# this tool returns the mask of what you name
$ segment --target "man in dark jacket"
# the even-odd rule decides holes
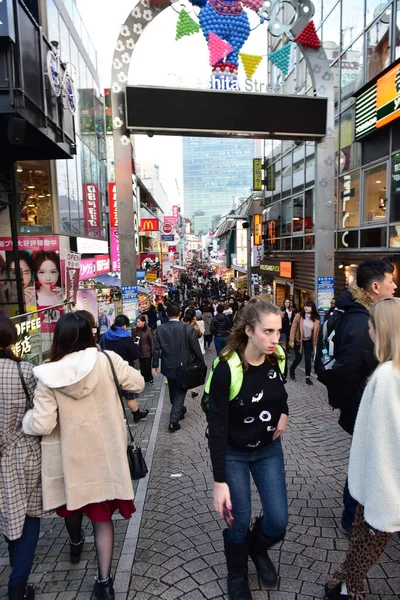
[[[224,312],[224,305],[220,304],[217,307],[217,313],[211,322],[211,326],[210,329],[213,336],[214,334],[214,340],[217,357],[226,344],[227,339],[232,323],[230,319]]]
[[[180,307],[178,303],[173,302],[167,304],[167,310],[168,322],[163,324],[157,328],[153,354],[153,375],[158,376],[159,360],[161,353],[161,373],[167,377],[171,404],[172,404],[169,429],[171,433],[180,429],[179,420],[183,419],[186,412],[184,405],[184,401],[187,389],[181,389],[177,377],[177,369],[181,361],[181,355],[183,336],[187,336],[190,353],[195,355],[200,361],[204,362],[204,358],[194,328],[179,321]]]
[[[348,289],[336,300],[336,308],[344,312],[336,328],[335,355],[336,360],[334,364],[332,382],[328,387],[328,394],[331,402],[340,408],[339,424],[348,433],[352,435],[359,406],[363,392],[369,377],[376,366],[373,343],[369,335],[369,308],[376,302],[382,299],[393,295],[397,286],[393,280],[393,266],[390,262],[382,260],[367,260],[360,264],[357,271],[357,284]],[[347,478],[343,496],[344,508],[340,527],[341,531],[347,535],[351,535],[357,503],[349,494]]]

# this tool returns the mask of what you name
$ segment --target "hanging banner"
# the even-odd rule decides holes
[[[138,286],[122,286],[121,290],[123,310],[123,313],[128,317],[131,324],[135,324],[138,314]]]
[[[110,227],[110,241],[111,263],[111,272],[120,272],[120,251],[119,247],[118,228],[114,227]]]
[[[77,293],[79,285],[80,269],[81,255],[77,253],[67,252],[65,263],[66,275],[65,281],[66,301],[70,303],[76,304]]]
[[[93,315],[95,319],[96,325],[98,325],[98,315],[97,294],[96,289],[78,289],[76,302],[76,306],[77,310],[85,310],[89,312]]]
[[[261,191],[262,189],[262,159],[253,159],[253,190],[256,191]]]
[[[118,227],[117,201],[116,188],[116,183],[109,183],[108,186],[109,209],[110,221],[110,227]]]
[[[257,247],[258,246],[262,245],[262,215],[260,214],[255,214],[253,218],[253,225],[254,239],[254,243]]]
[[[88,236],[90,237],[99,238],[101,234],[101,223],[100,200],[98,185],[96,184],[83,184],[84,219],[85,228]]]

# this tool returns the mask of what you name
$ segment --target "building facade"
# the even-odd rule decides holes
[[[239,203],[239,199],[247,198],[252,189],[252,167],[254,155],[254,144],[252,140],[241,139],[209,138],[183,137],[183,144],[184,215],[192,221],[193,230],[197,234],[205,234],[214,229],[221,216],[228,213],[232,206]]]
[[[392,76],[393,105],[397,97],[395,86],[400,54],[400,2],[376,0],[315,0],[314,22],[331,65],[335,96],[335,257],[335,294],[339,293],[353,280],[357,265],[368,257],[390,256],[395,265],[400,258],[395,250],[400,246],[400,130],[399,111],[394,111],[391,117],[381,121],[381,126],[370,126],[376,119],[375,113],[364,121],[366,103],[375,92],[383,75],[386,82]],[[265,141],[265,177],[266,183],[264,221],[265,258],[259,272],[265,285],[274,289],[276,302],[292,295],[300,305],[309,298],[313,298],[315,285],[314,262],[315,209],[314,200],[315,176],[315,143],[298,144],[287,142]],[[311,93],[311,82],[303,60],[294,53],[287,78],[271,66],[270,80],[279,80],[285,93]],[[291,277],[281,277],[279,264],[290,260],[292,264]],[[372,113],[377,108],[373,100]]]

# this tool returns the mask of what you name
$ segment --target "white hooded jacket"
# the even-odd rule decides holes
[[[44,509],[52,510],[65,504],[69,510],[75,510],[87,504],[116,499],[133,499],[133,492],[127,459],[127,442],[125,418],[107,357],[95,348],[88,348],[82,351],[73,353],[56,362],[46,363],[33,369],[38,382],[34,398],[34,408],[26,413],[23,420],[23,429],[26,434],[42,436],[42,483]],[[140,392],[144,386],[143,376],[114,352],[107,352],[114,366],[117,378],[122,389],[133,392]]]

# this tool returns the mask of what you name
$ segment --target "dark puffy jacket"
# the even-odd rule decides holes
[[[152,329],[156,329],[157,325],[157,318],[158,320],[157,311],[153,308],[149,308],[147,312],[145,314],[147,315],[148,319],[148,326]]]
[[[109,350],[117,353],[120,357],[128,362],[130,366],[134,367],[135,360],[139,357],[139,350],[138,345],[134,343],[130,332],[120,327],[116,327],[115,330],[110,329],[102,335],[100,342],[100,346],[105,350]]]
[[[211,332],[214,336],[221,337],[226,337],[229,333],[231,326],[231,322],[228,316],[222,313],[218,313],[213,319],[211,323]]]
[[[369,377],[377,365],[374,355],[374,346],[369,334],[369,313],[368,309],[372,304],[369,295],[357,286],[353,286],[350,290],[345,291],[336,301],[336,307],[345,311],[336,330],[337,339],[335,345],[336,361],[333,368],[334,375],[332,384],[328,388],[328,396],[340,401],[341,409],[339,423],[346,432],[353,434],[356,417],[363,392]]]

